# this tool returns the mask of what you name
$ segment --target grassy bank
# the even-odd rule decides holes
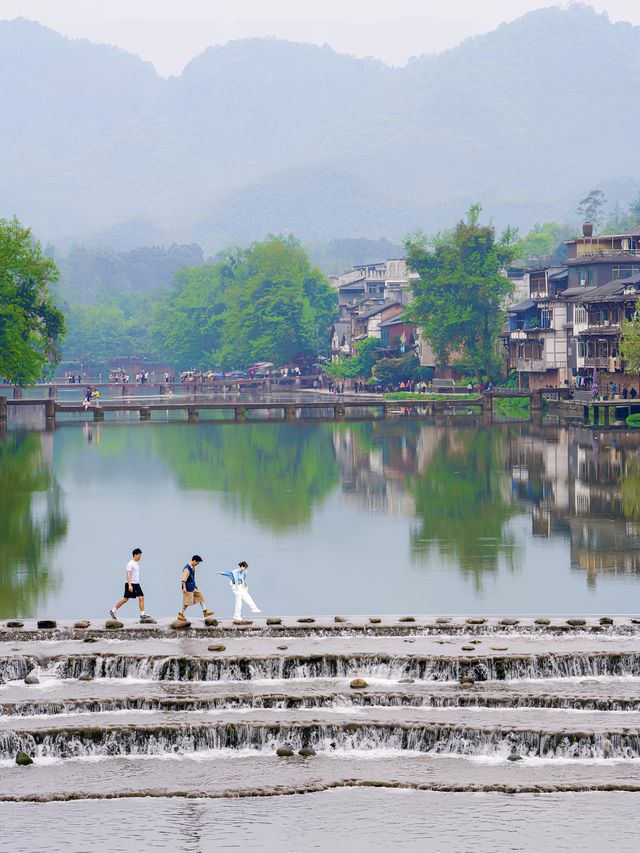
[[[497,398],[493,402],[495,412],[505,417],[524,419],[529,418],[530,414],[530,399],[527,397],[515,397],[511,398]]]

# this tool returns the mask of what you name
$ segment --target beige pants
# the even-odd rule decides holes
[[[196,590],[190,592],[188,591],[183,591],[183,608],[197,603],[204,604],[204,598],[202,594],[199,589],[194,589]]]

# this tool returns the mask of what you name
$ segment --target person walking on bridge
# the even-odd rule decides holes
[[[241,609],[244,601],[250,608],[252,613],[257,614],[261,612],[250,595],[246,577],[248,569],[248,562],[242,561],[238,564],[238,568],[228,572],[219,572],[219,574],[229,578],[231,586],[235,596],[235,604],[233,621],[238,622],[242,621]]]
[[[183,606],[177,617],[178,621],[186,621],[185,612],[186,608],[194,604],[200,604],[205,618],[214,614],[214,611],[206,609],[204,597],[197,586],[196,579],[196,568],[203,562],[201,556],[194,554],[191,561],[185,565],[182,574],[182,586]]]

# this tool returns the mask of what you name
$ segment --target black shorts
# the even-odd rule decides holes
[[[128,583],[125,582],[124,594],[124,598],[131,599],[145,596],[139,583],[132,583],[132,591],[130,591]]]

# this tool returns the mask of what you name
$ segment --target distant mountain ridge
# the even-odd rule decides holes
[[[541,9],[436,56],[417,58],[401,69],[340,54],[328,48],[268,39],[244,40],[206,49],[177,77],[162,79],[149,63],[116,48],[66,38],[38,24],[20,19],[0,22],[0,111],[6,122],[0,138],[0,215],[16,214],[46,240],[83,239],[98,243],[133,246],[149,240],[199,242],[209,251],[286,230],[311,243],[339,237],[385,237],[397,241],[418,226],[430,231],[449,225],[471,201],[480,200],[495,221],[527,227],[536,220],[573,213],[577,199],[594,186],[610,187],[624,205],[640,186],[636,153],[640,116],[633,99],[634,81],[640,79],[640,28],[611,21],[586,6]]]

